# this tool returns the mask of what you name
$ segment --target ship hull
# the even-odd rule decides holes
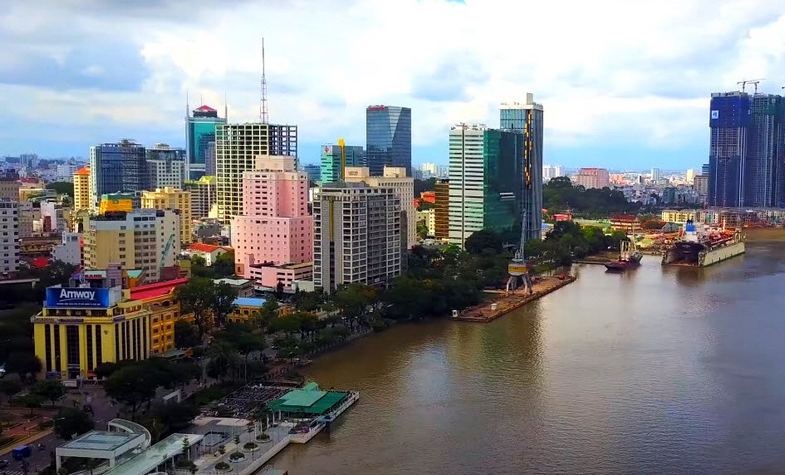
[[[706,267],[742,254],[746,252],[745,244],[742,240],[713,248],[710,248],[702,244],[694,242],[680,242],[676,243],[670,248],[663,252],[662,265],[676,265],[692,267]]]

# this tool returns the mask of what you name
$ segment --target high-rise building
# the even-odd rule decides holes
[[[582,186],[587,189],[610,187],[610,176],[608,170],[603,168],[580,168],[578,173],[575,178],[575,186]]]
[[[546,183],[554,178],[566,176],[565,175],[564,167],[559,165],[551,166],[553,165],[543,165],[543,181]]]
[[[337,183],[341,178],[341,149],[339,145],[322,145],[321,162],[321,172],[320,181],[323,183]],[[354,146],[344,145],[345,165],[348,167],[363,167],[367,166],[366,154],[362,146]]]
[[[170,210],[179,216],[180,228],[180,239],[181,245],[192,242],[192,226],[191,193],[188,191],[183,191],[177,188],[166,187],[164,188],[158,188],[154,191],[146,191],[142,193],[141,200],[141,204],[142,208],[162,210]]]
[[[181,249],[179,217],[173,212],[168,210],[141,209],[130,212],[113,212],[91,217],[89,221],[89,228],[85,234],[84,253],[85,269],[105,269],[111,264],[118,264],[125,269],[144,269],[146,281],[154,282],[160,279],[161,269],[174,266]]]
[[[709,184],[709,177],[702,175],[695,175],[693,182],[693,187],[698,196],[698,200],[700,204],[705,204],[707,203]]]
[[[687,169],[685,177],[687,184],[693,184],[694,179],[696,175],[696,170],[694,169]]]
[[[525,211],[526,221],[523,225],[526,239],[540,238],[542,227],[542,214],[543,200],[542,196],[543,176],[543,154],[544,110],[542,105],[534,102],[532,93],[526,93],[524,103],[503,103],[500,107],[500,128],[505,131],[513,131],[523,136],[523,143],[518,172],[522,174],[522,191],[519,197],[521,209]]]
[[[785,100],[782,96],[767,94],[750,94],[737,92],[713,93],[711,97],[710,116],[709,205],[728,207],[760,207],[785,206],[785,115]]]
[[[401,238],[400,201],[393,188],[371,187],[362,183],[324,184],[314,199],[314,261],[313,278],[315,286],[327,292],[333,292],[342,285],[356,282],[372,285],[383,285],[401,273]]]
[[[146,150],[146,162],[148,177],[146,185],[147,189],[153,189],[170,187],[182,189],[185,180],[187,176],[187,165],[185,150],[178,148],[173,148],[166,144],[156,144],[155,146]]]
[[[0,175],[0,199],[6,199],[12,201],[19,201],[19,194],[20,186],[19,177],[17,173],[11,170],[7,170],[5,174]]]
[[[263,279],[263,267],[273,265],[298,264],[312,261],[313,219],[308,212],[308,196],[309,184],[307,174],[295,170],[294,156],[262,156],[258,158],[253,171],[244,172],[242,181],[243,195],[243,214],[233,218],[231,228],[232,245],[235,250],[235,269],[237,274],[246,278]],[[262,285],[274,288],[278,283],[262,283]]]
[[[345,183],[365,183],[370,186],[393,188],[400,201],[402,215],[401,226],[402,247],[404,251],[416,245],[416,210],[414,206],[414,178],[406,176],[406,169],[402,167],[394,167],[384,166],[383,176],[371,176],[368,167],[346,167]]]
[[[74,173],[73,177],[74,191],[74,212],[85,211],[90,211],[94,205],[91,201],[91,193],[90,188],[91,184],[90,167],[82,167]]]
[[[321,166],[316,164],[309,164],[303,166],[303,171],[307,174],[309,181],[316,183],[321,180]]]
[[[185,190],[191,192],[191,219],[199,219],[209,217],[216,201],[216,180],[214,176],[205,175],[197,180],[189,180],[184,183]]]
[[[500,232],[514,231],[518,236],[521,219],[521,198],[524,191],[525,172],[521,158],[524,142],[522,133],[487,128],[483,125],[458,124],[451,127],[449,141],[450,176],[449,181],[449,242],[463,246],[466,239],[474,232],[485,229]],[[541,180],[539,172],[531,178]]]
[[[146,152],[144,147],[128,140],[123,140],[118,143],[107,143],[91,147],[90,152],[91,203],[94,207],[98,206],[99,196],[106,194],[120,192],[135,192],[144,190],[147,186]]]
[[[219,117],[216,110],[206,105],[193,110],[191,114],[186,113],[186,150],[188,166],[188,179],[195,180],[206,174],[211,174],[207,169],[210,165],[210,159],[215,157],[216,126],[220,124],[226,124],[226,118]]]
[[[435,238],[441,240],[449,240],[449,180],[445,179],[446,180],[439,180],[434,184],[435,200],[435,204],[434,208],[435,212]]]
[[[366,108],[366,145],[367,165],[370,169],[371,175],[382,176],[384,166],[405,167],[407,171],[407,176],[412,176],[411,159],[411,109],[406,107],[375,105]]]
[[[19,204],[15,201],[0,198],[0,279],[9,277],[17,271],[19,255]]]
[[[661,176],[661,170],[658,168],[651,168],[650,173],[650,178],[651,182],[656,183],[660,180]]]
[[[297,126],[275,125],[262,123],[220,125],[216,129],[216,198],[218,218],[228,225],[232,218],[242,213],[242,180],[244,172],[253,170],[256,157],[261,155],[290,156],[296,159],[297,151]]]
[[[78,266],[82,266],[82,236],[80,233],[72,232],[63,232],[61,238],[63,241],[52,249],[52,258],[72,265]]]

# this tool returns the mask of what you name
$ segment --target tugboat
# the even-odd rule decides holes
[[[634,241],[620,241],[620,254],[618,260],[605,263],[606,271],[621,272],[639,266],[642,257],[642,253],[636,249]]]

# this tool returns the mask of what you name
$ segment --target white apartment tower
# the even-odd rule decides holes
[[[328,292],[333,292],[342,285],[356,282],[372,285],[383,285],[401,273],[401,241],[400,199],[393,188],[368,186],[364,183],[326,184],[318,193],[313,202],[314,222],[314,285]]]
[[[484,124],[478,124],[470,125],[461,123],[451,127],[449,138],[449,241],[462,246],[465,241],[472,233],[484,229],[484,173],[483,152],[484,134],[487,128]]]
[[[0,199],[0,278],[4,278],[17,271],[19,254],[19,207],[17,202],[4,199]]]
[[[402,234],[405,238],[404,247],[409,250],[416,245],[416,211],[414,205],[414,178],[406,176],[406,167],[397,167],[383,166],[383,176],[370,176],[370,171],[368,167],[346,167],[345,176],[345,183],[365,183],[371,186],[386,187],[394,189],[400,200],[402,213],[405,213],[405,220],[402,224]]]

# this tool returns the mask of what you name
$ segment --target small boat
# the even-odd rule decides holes
[[[615,261],[610,261],[604,264],[607,271],[620,272],[639,266],[643,255],[635,247],[634,241],[622,241],[620,244],[620,252],[619,259]]]

